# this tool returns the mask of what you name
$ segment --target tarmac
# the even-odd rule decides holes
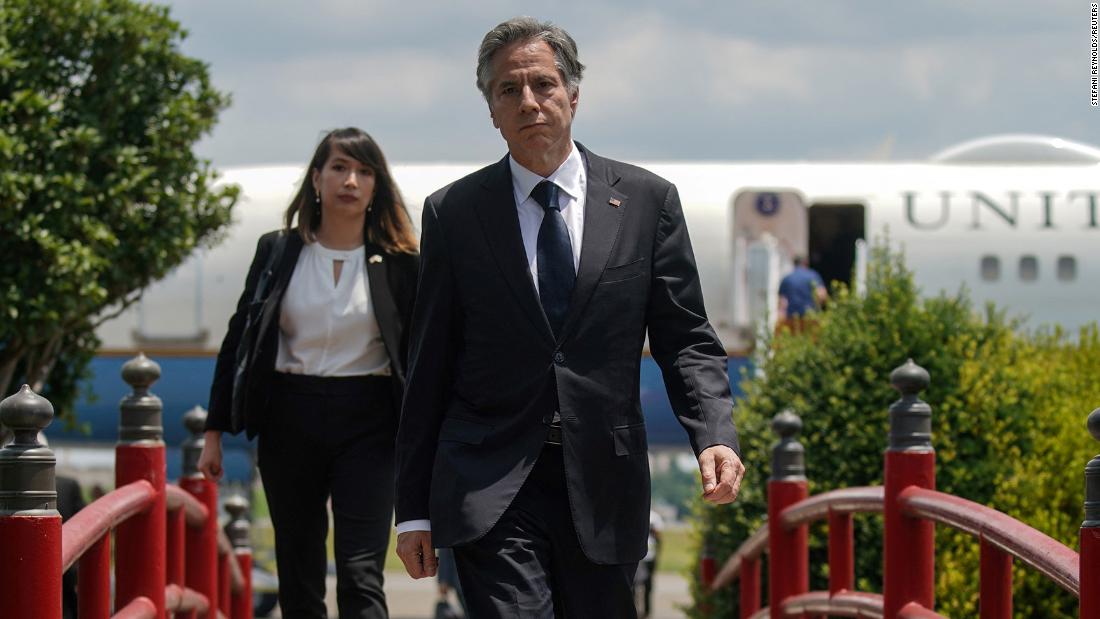
[[[438,597],[438,590],[434,579],[414,580],[402,572],[388,571],[385,574],[385,586],[391,619],[431,619]],[[680,574],[658,572],[654,585],[653,600],[654,608],[650,619],[681,619],[685,615],[679,608],[690,604],[690,593],[686,579]],[[327,583],[327,602],[329,617],[338,618],[335,599],[335,578],[330,576]],[[276,611],[272,616],[277,617],[282,616]]]

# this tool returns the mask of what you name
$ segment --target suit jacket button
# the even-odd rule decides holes
[[[565,357],[564,352],[558,351],[554,353],[553,359],[556,364],[563,364],[565,361]]]

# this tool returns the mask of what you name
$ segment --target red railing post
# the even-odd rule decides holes
[[[934,527],[932,522],[903,515],[898,496],[908,486],[935,489],[935,455],[931,440],[931,407],[917,396],[929,383],[929,373],[911,360],[891,373],[891,383],[901,394],[901,398],[889,407],[890,423],[889,446],[885,455],[884,492],[884,616],[892,618],[908,603],[915,603],[929,610],[934,608]]]
[[[107,619],[111,618],[110,579],[110,531],[104,535],[81,556],[78,565],[78,611],[77,616],[81,619]]]
[[[1100,619],[1100,454],[1087,463],[1085,471],[1085,519],[1080,530],[1079,584],[1080,594],[1080,619]],[[1087,417],[1087,427],[1094,438],[1100,442],[1100,409],[1096,409]]]
[[[241,590],[231,592],[231,611],[228,615],[233,619],[252,619],[253,615],[251,579],[252,557],[251,544],[251,529],[248,515],[250,506],[247,500],[238,494],[226,499],[224,503],[226,509],[230,515],[230,519],[224,529],[233,547],[235,558],[240,568],[244,583]]]
[[[253,559],[250,547],[246,552],[240,552],[236,553],[236,558],[242,574],[244,575],[244,588],[239,592],[233,592],[231,602],[231,617],[234,619],[253,619],[253,599],[251,581],[252,561]]]
[[[990,543],[984,536],[980,536],[980,619],[1012,619],[1012,556]]]
[[[0,450],[0,538],[3,542],[0,564],[0,611],[6,616],[58,619],[62,617],[61,581],[62,577],[62,521],[58,511],[55,478],[56,459],[52,451],[38,440],[39,432],[45,429],[53,419],[53,408],[49,401],[34,393],[26,384],[18,392],[0,402],[0,422],[14,432],[14,441]]]
[[[828,554],[829,576],[829,590],[831,595],[847,590],[854,590],[854,537],[852,517],[851,513],[835,513],[830,507],[828,519]]]
[[[185,585],[184,577],[185,571],[185,556],[184,552],[186,536],[185,508],[180,507],[167,512],[166,575],[166,582],[170,585],[176,585],[182,589]],[[189,619],[193,614],[175,613],[176,619]]]
[[[116,448],[116,488],[140,480],[151,482],[156,492],[156,497],[149,509],[121,523],[116,530],[115,555],[116,588],[115,608],[120,610],[139,597],[145,597],[155,605],[157,619],[165,618],[166,554],[166,506],[165,483],[166,474],[165,447],[163,441],[162,404],[159,398],[149,392],[149,388],[160,376],[160,367],[141,353],[122,367],[122,377],[134,390],[120,402],[119,442]]]
[[[716,560],[714,554],[713,546],[708,537],[704,537],[699,567],[700,573],[700,579],[703,590],[709,591],[716,576],[717,572]],[[704,617],[711,617],[713,613],[713,608],[710,600],[702,600],[700,607],[700,611]]]
[[[236,561],[231,551],[224,554],[220,554],[218,558],[218,582],[219,586],[218,603],[217,605],[222,614],[228,617],[231,610],[231,571],[230,562]]]
[[[190,437],[184,441],[181,449],[183,464],[179,485],[207,508],[208,518],[201,527],[188,527],[185,552],[186,560],[185,578],[186,586],[205,596],[209,603],[207,617],[216,618],[219,607],[217,493],[217,483],[207,479],[198,469],[198,459],[204,444],[203,430],[207,413],[200,407],[196,407],[184,415],[183,424],[190,433]]]
[[[789,530],[782,525],[780,514],[787,507],[808,497],[808,485],[805,475],[803,447],[795,437],[802,428],[801,418],[789,411],[784,411],[773,419],[772,426],[781,439],[772,447],[772,475],[768,482],[768,520],[770,557],[768,565],[769,598],[770,616],[774,619],[783,618],[782,603],[785,598],[809,591],[808,560],[808,526],[804,524]]]
[[[742,558],[740,573],[740,615],[742,619],[747,619],[760,610],[761,597],[760,592],[760,558]]]

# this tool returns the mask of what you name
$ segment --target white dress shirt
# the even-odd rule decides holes
[[[560,209],[568,231],[572,247],[575,272],[579,267],[584,221],[584,214],[587,179],[584,160],[575,144],[568,157],[555,171],[545,178],[521,166],[510,155],[508,161],[511,171],[515,202],[517,206],[521,234],[530,272],[536,291],[538,290],[537,249],[537,238],[545,212],[543,208],[530,194],[537,184],[544,180],[552,181],[560,188],[558,200]],[[422,519],[397,523],[397,533],[416,531],[431,531],[430,520]]]
[[[517,206],[521,233],[531,275],[537,292],[538,287],[537,252],[537,238],[546,210],[530,195],[537,184],[544,180],[552,181],[560,188],[558,200],[561,213],[566,225],[572,247],[575,273],[579,267],[584,221],[584,211],[587,179],[583,158],[575,144],[568,157],[550,176],[544,178],[522,166],[509,156],[509,164],[511,169],[514,195]]]
[[[279,343],[275,370],[284,373],[332,377],[390,374],[390,362],[370,298],[363,247],[350,250],[333,250],[313,241],[303,246],[281,305]],[[334,277],[334,264],[337,260],[343,262],[338,282]]]

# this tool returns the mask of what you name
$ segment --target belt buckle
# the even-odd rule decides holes
[[[548,432],[545,441],[546,444],[556,446],[562,446],[562,431],[560,425],[549,425]]]

